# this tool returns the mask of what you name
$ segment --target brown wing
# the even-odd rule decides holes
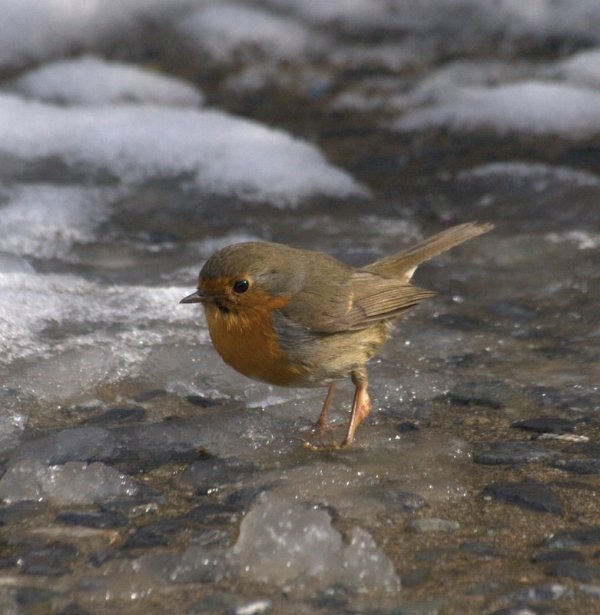
[[[396,318],[402,312],[423,300],[435,296],[434,292],[422,289],[402,281],[384,277],[364,270],[352,270],[348,267],[345,279],[331,282],[331,277],[326,284],[322,279],[318,286],[318,292],[311,292],[311,284],[305,285],[301,294],[294,297],[281,311],[284,316],[295,324],[317,333],[333,333],[363,329],[378,321]]]
[[[366,271],[358,270],[352,276],[350,282],[352,297],[351,305],[346,317],[342,319],[349,329],[358,329],[366,327],[377,321],[398,317],[400,313],[426,299],[435,296],[435,292],[420,288],[400,280],[382,277]]]

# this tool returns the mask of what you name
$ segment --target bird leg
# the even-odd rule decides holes
[[[356,387],[346,436],[340,445],[343,447],[352,443],[356,429],[359,425],[368,415],[372,407],[371,401],[367,391],[368,383],[368,378],[366,370],[361,369],[352,371],[351,378]]]
[[[314,426],[314,432],[321,433],[328,430],[330,428],[329,423],[329,412],[333,399],[337,384],[337,382],[332,382],[329,386],[327,394],[319,417]]]

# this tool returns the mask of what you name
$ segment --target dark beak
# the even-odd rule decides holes
[[[180,300],[180,302],[185,304],[190,303],[200,303],[209,300],[209,298],[206,294],[199,290],[198,290]]]

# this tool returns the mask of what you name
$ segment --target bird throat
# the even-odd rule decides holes
[[[247,377],[282,386],[290,386],[300,378],[299,371],[291,365],[279,345],[273,323],[273,311],[284,306],[288,301],[288,297],[264,297],[251,306],[234,306],[230,307],[217,303],[204,303],[205,312],[210,335],[215,348],[225,362]]]

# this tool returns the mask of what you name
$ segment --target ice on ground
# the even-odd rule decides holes
[[[250,510],[241,523],[239,538],[230,551],[231,561],[241,576],[249,580],[286,587],[301,592],[309,589],[324,588],[332,584],[341,583],[356,591],[377,593],[397,591],[400,587],[399,579],[389,559],[377,546],[368,532],[360,528],[352,529],[350,545],[345,545],[341,535],[332,525],[329,513],[325,510],[297,503],[293,498],[287,499],[267,494]]]
[[[0,0],[0,67],[20,66],[68,52],[81,47],[90,48],[109,43],[129,32],[132,37],[135,31],[144,21],[163,20],[191,4],[192,0],[89,0],[82,2],[75,0]]]
[[[123,366],[137,363],[153,345],[163,341],[164,330],[147,330],[147,322],[155,320],[171,324],[190,320],[184,309],[174,309],[181,298],[189,289],[134,286],[101,286],[75,276],[55,274],[42,275],[26,272],[0,273],[0,363],[9,363],[18,358],[33,356],[46,358],[64,353],[64,370],[58,362],[40,361],[35,369],[41,370],[39,386],[51,390],[53,382],[62,382],[66,388],[84,389],[88,378],[103,377],[110,373],[115,377]],[[69,359],[68,353],[75,350],[87,352],[83,354]],[[60,332],[49,335],[49,329],[61,325]]]
[[[6,504],[22,501],[39,501],[48,500],[57,505],[85,505],[104,502],[111,499],[136,495],[140,487],[130,478],[99,462],[89,464],[81,462],[68,462],[63,465],[47,466],[35,459],[24,459],[9,468],[0,480],[0,497]]]
[[[74,243],[89,243],[97,238],[97,227],[110,216],[109,204],[115,198],[115,191],[85,188],[78,186],[62,186],[46,184],[22,184],[0,191],[0,251],[13,254],[38,258],[65,257]]]
[[[395,127],[400,130],[407,131],[421,130],[430,127],[446,128],[456,131],[492,130],[502,134],[514,131],[538,135],[557,135],[567,139],[586,139],[600,132],[600,93],[592,90],[561,84],[528,81],[485,88],[480,87],[458,88],[448,91],[429,106],[408,111],[396,122]]]
[[[582,86],[592,88],[600,88],[600,49],[597,48],[580,52],[563,61],[556,66],[556,71],[570,82]]]
[[[570,230],[559,233],[550,233],[545,236],[547,240],[552,243],[573,243],[577,246],[579,250],[597,250],[600,246],[600,233],[595,233],[583,230]]]
[[[123,444],[117,437],[107,430],[99,427],[89,426],[63,430],[43,436],[34,440],[25,441],[8,454],[11,465],[18,465],[21,461],[38,462],[44,466],[65,464],[71,461],[91,462],[95,461],[114,460],[119,458]]]
[[[235,197],[245,201],[266,201],[280,206],[297,204],[301,199],[315,195],[323,195],[335,198],[367,195],[368,191],[345,172],[329,164],[318,149],[279,130],[268,128],[258,123],[219,112],[187,109],[170,109],[147,105],[120,105],[66,108],[37,102],[26,101],[15,96],[0,96],[0,154],[32,161],[56,156],[72,167],[106,170],[127,184],[158,178],[192,179],[196,187],[203,192]]]
[[[213,59],[220,61],[232,60],[239,54],[252,55],[258,53],[270,59],[292,59],[304,55],[310,47],[310,33],[305,27],[288,18],[280,17],[256,8],[227,2],[221,3],[209,4],[186,16],[179,24],[177,28],[192,45],[208,53]]]
[[[579,187],[600,187],[600,176],[578,169],[562,166],[554,166],[542,163],[531,163],[517,160],[489,163],[471,168],[461,172],[457,175],[457,179],[464,181],[499,179],[532,186],[537,193],[557,184],[564,184]]]
[[[381,15],[388,12],[388,2],[375,5],[369,0],[330,0],[326,3],[313,0],[267,0],[267,4],[277,8],[291,11],[307,19],[320,23],[325,23],[335,20],[341,19],[359,24],[365,22],[370,23],[372,19],[379,19]]]
[[[468,33],[469,50],[480,36],[495,42],[499,34],[509,41],[521,41],[525,39],[534,42],[558,35],[576,40],[599,40],[600,9],[596,0],[579,0],[575,3],[569,0],[535,0],[527,2],[516,0],[439,0],[434,2],[385,0],[375,3],[369,0],[331,0],[324,2],[313,0],[265,0],[268,4],[280,10],[290,11],[318,24],[341,23],[343,27],[355,30],[375,28],[427,36],[440,32],[439,36],[448,43],[454,32],[457,39]],[[464,23],[469,22],[470,27],[465,30]]]
[[[11,85],[14,90],[28,97],[53,102],[87,105],[99,105],[109,103],[151,103],[163,106],[186,106],[195,107],[201,105],[203,100],[202,94],[194,86],[174,77],[151,72],[134,65],[109,61],[97,56],[88,55],[77,59],[62,60],[46,64],[27,72],[14,81]]]

